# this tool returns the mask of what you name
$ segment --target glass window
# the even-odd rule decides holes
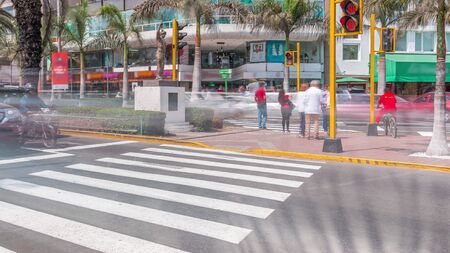
[[[422,33],[416,32],[415,35],[415,51],[420,52],[422,51]]]
[[[399,33],[397,34],[396,45],[396,51],[400,51],[404,52],[407,51],[407,34],[405,33]]]
[[[359,60],[359,44],[343,44],[343,60]]]
[[[435,33],[433,32],[424,32],[423,35],[423,51],[426,52],[433,52],[435,48]]]
[[[446,33],[446,46],[447,52],[450,52],[450,33]]]

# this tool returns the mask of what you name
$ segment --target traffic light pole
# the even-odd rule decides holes
[[[376,54],[375,47],[375,31],[376,27],[375,20],[375,14],[371,14],[370,38],[370,93],[370,121],[368,129],[368,136],[377,136],[378,134],[377,125],[375,122],[375,52]]]
[[[172,22],[172,31],[173,29],[172,38],[172,81],[176,81],[177,79],[177,63],[178,43],[178,23],[176,19],[173,19]]]
[[[339,153],[343,152],[342,143],[340,138],[336,138],[336,4],[342,1],[330,0],[330,23],[329,27],[330,31],[329,36],[329,52],[330,56],[329,67],[330,74],[329,79],[330,83],[329,88],[330,103],[329,128],[329,138],[326,138],[324,144],[323,148],[323,152],[334,153]]]
[[[301,82],[301,78],[300,80],[301,75],[300,70],[301,72],[300,63],[300,42],[297,42],[297,62],[296,66],[297,76],[297,92],[301,91],[300,90]]]

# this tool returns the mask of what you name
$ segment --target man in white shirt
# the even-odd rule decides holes
[[[313,139],[311,138],[319,139],[319,118],[322,113],[321,107],[321,103],[323,95],[323,91],[319,88],[320,86],[320,81],[315,80],[311,82],[311,86],[305,93],[304,104],[304,108],[306,121],[306,125],[307,135],[308,139]],[[314,138],[311,134],[311,128],[312,124],[314,127]]]
[[[300,92],[297,95],[297,108],[299,113],[300,123],[300,130],[299,128],[300,137],[304,138],[305,136],[305,107],[304,103],[305,97],[305,92],[308,88],[308,84],[303,83],[301,86]]]

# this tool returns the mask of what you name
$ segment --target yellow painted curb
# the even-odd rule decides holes
[[[443,166],[428,164],[412,163],[396,161],[384,160],[373,159],[367,158],[359,158],[318,154],[304,153],[284,151],[268,150],[249,150],[247,151],[243,151],[243,153],[280,157],[298,158],[315,160],[326,161],[331,161],[336,162],[357,164],[377,166],[392,167],[404,169],[429,170],[450,173],[450,166]]]
[[[159,137],[147,136],[142,136],[125,134],[111,133],[91,131],[78,130],[60,129],[60,133],[64,135],[83,137],[103,138],[116,139],[128,140],[135,141],[150,143],[163,144],[180,144],[188,146],[198,147],[205,148],[213,148],[210,146],[199,142],[191,141],[187,141],[179,140],[172,138]]]
[[[405,162],[372,159],[366,158],[359,158],[340,156],[293,152],[286,151],[268,150],[256,149],[258,150],[240,150],[225,148],[217,148],[200,142],[179,140],[172,138],[145,136],[101,132],[76,130],[60,129],[61,134],[73,136],[86,137],[103,138],[129,140],[157,144],[173,144],[211,149],[233,151],[233,152],[269,156],[277,157],[296,158],[315,160],[367,165],[377,166],[392,167],[404,169],[426,170],[450,173],[450,167],[428,164],[411,163]]]

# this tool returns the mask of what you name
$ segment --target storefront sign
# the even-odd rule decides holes
[[[59,89],[68,89],[69,80],[68,59],[68,53],[66,52],[53,52],[52,55],[52,89],[56,90]]]
[[[266,60],[266,43],[264,42],[258,42],[256,43],[250,43],[250,62],[265,62]]]

